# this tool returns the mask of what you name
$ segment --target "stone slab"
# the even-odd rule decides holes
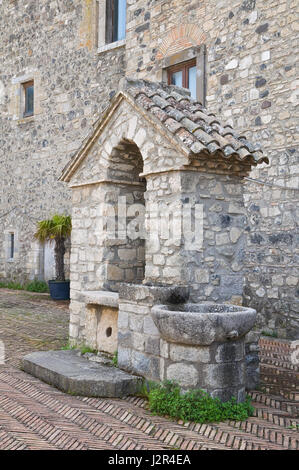
[[[106,306],[111,307],[118,308],[119,302],[119,297],[118,293],[107,291],[83,291],[82,294],[84,298],[86,304],[93,304]]]
[[[142,383],[142,378],[125,372],[117,368],[93,362],[83,357],[78,356],[78,351],[74,350],[63,350],[59,351],[54,351],[36,352],[26,355],[22,361],[23,370],[28,373],[57,388],[67,393],[84,396],[118,398],[134,394],[138,391]]]

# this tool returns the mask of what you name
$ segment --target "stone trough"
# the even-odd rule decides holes
[[[155,305],[150,312],[154,322],[162,337],[169,345],[170,355],[164,362],[164,374],[167,379],[177,381],[184,389],[197,388],[204,389],[213,396],[225,401],[234,396],[239,401],[245,400],[245,384],[246,380],[245,367],[245,334],[252,329],[256,320],[256,310],[232,305],[207,303],[199,304],[186,303],[179,305]]]

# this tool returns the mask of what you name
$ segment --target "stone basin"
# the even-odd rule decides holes
[[[244,336],[254,326],[256,319],[256,310],[249,308],[226,304],[202,303],[187,303],[178,305],[157,305],[152,308],[151,313],[154,322],[160,333],[162,338],[170,342],[191,345],[209,345],[215,342],[225,342],[238,339]]]

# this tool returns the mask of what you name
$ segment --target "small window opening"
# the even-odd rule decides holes
[[[34,113],[34,84],[33,80],[23,84],[24,94],[24,117],[32,116]]]
[[[14,233],[10,233],[10,259],[13,259],[14,258],[15,246],[15,240]]]

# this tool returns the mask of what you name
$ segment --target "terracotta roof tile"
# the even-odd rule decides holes
[[[182,125],[172,118],[170,116],[165,122],[165,126],[166,126],[168,130],[174,134],[181,128],[182,128]]]
[[[241,161],[247,159],[251,160],[250,164],[255,164],[263,162],[269,163],[268,158],[264,156],[258,145],[254,145],[247,141],[245,137],[237,134],[230,125],[223,124],[214,113],[208,112],[207,109],[190,97],[188,91],[174,86],[169,86],[162,83],[156,83],[144,80],[135,80],[127,79],[125,90],[128,94],[132,96],[140,106],[163,122],[168,131],[175,135],[195,154],[206,152],[213,154],[220,152],[224,159],[228,159],[233,156]]]
[[[153,106],[152,108],[151,106],[151,113],[152,113],[162,122],[167,121],[165,120],[169,118],[169,114],[164,111],[161,108],[157,106]]]

